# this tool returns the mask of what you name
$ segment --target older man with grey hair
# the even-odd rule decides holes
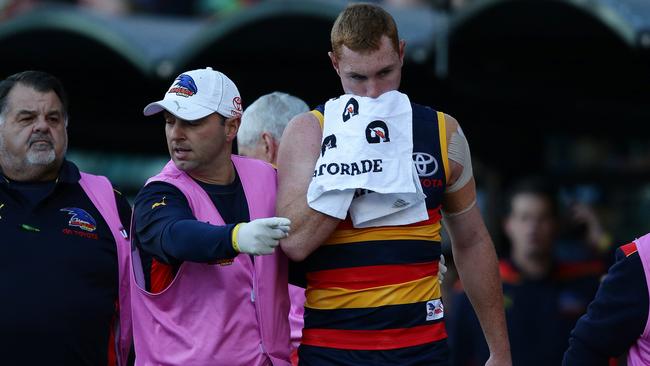
[[[286,126],[293,117],[309,110],[307,104],[299,98],[286,93],[278,91],[261,96],[243,112],[241,126],[237,135],[239,152],[243,155],[253,157],[275,165],[280,140]]]

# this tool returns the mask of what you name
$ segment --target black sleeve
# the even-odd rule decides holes
[[[177,265],[184,261],[203,263],[209,263],[217,260],[233,258],[238,254],[232,247],[231,234],[234,224],[221,226],[217,226],[201,222],[195,218],[183,193],[175,187],[169,184],[161,182],[154,182],[144,187],[136,197],[134,212],[135,242],[141,250],[154,256],[158,261],[172,265]]]
[[[623,354],[633,345],[643,332],[647,321],[649,301],[648,290],[643,268],[639,254],[635,252],[627,257],[619,248],[616,252],[617,260],[611,268],[599,288],[595,298],[588,307],[587,313],[580,318],[572,332],[569,341],[569,347],[564,356],[563,365],[568,366],[580,365],[591,366],[608,365],[609,357],[617,357]]]

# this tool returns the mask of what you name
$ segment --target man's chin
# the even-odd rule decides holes
[[[38,165],[45,166],[50,165],[56,162],[56,153],[52,150],[47,150],[45,151],[30,151],[27,155],[27,162],[31,165]]]
[[[172,159],[175,165],[178,169],[187,173],[191,171],[195,168],[195,164],[192,162],[186,160],[182,160],[173,158]]]

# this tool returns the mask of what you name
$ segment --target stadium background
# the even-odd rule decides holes
[[[414,101],[446,112],[458,118],[470,141],[483,213],[492,234],[499,241],[499,208],[506,186],[518,177],[532,173],[544,175],[562,187],[562,199],[567,203],[578,201],[593,205],[614,238],[628,240],[649,230],[646,220],[650,213],[650,68],[650,2],[643,0],[488,0],[468,2],[463,6],[389,7],[408,46],[401,89]],[[267,0],[205,16],[138,13],[112,14],[66,3],[42,4],[32,0],[28,10],[11,12],[12,1],[0,2],[0,77],[27,69],[39,69],[60,76],[70,95],[70,159],[89,172],[107,175],[132,198],[148,176],[154,175],[167,159],[162,121],[142,117],[142,106],[158,98],[180,71],[208,66],[224,71],[238,84],[245,105],[264,94],[278,89],[299,96],[314,106],[341,92],[339,82],[327,58],[330,26],[346,1],[317,1]]]

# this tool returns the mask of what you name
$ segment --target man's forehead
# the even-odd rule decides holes
[[[39,91],[30,86],[18,83],[12,89],[7,96],[7,108],[16,113],[28,111],[36,112],[39,111],[44,111],[45,113],[58,112],[62,113],[62,103],[56,93],[52,90],[44,92]]]
[[[344,55],[339,61],[339,66],[343,72],[351,74],[370,75],[381,71],[399,66],[398,60],[369,56],[371,57],[357,57],[355,56],[346,58]]]
[[[379,70],[397,65],[399,62],[399,54],[390,48],[382,48],[372,51],[355,51],[343,46],[338,59],[339,65],[346,71],[367,70]]]

